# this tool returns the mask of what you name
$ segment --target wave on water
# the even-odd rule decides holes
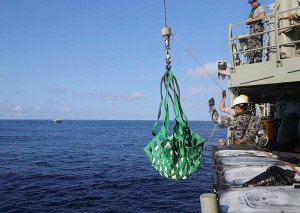
[[[176,212],[200,212],[199,199],[200,194],[212,191],[211,180],[210,155],[211,146],[216,142],[218,138],[226,135],[225,130],[217,129],[211,143],[206,150],[202,165],[198,172],[187,179],[179,181],[169,180],[160,176],[151,165],[143,149],[152,138],[151,133],[153,121],[65,121],[58,125],[48,121],[31,121],[13,122],[0,120],[0,169],[0,212],[126,212],[130,213],[153,212],[171,213]],[[193,130],[205,138],[209,138],[214,125],[210,122],[191,122]]]

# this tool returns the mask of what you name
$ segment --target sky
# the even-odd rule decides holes
[[[160,100],[160,80],[165,71],[165,59],[166,55],[161,30],[165,23],[164,0],[0,0],[0,119],[55,119],[62,118],[66,120],[156,120]],[[247,0],[234,0],[230,1],[216,0],[166,0],[166,12],[167,24],[172,31],[170,55],[172,62],[172,71],[176,77],[180,87],[182,108],[189,120],[209,120],[208,109],[208,99],[214,97],[217,104],[220,102],[222,89],[228,90],[228,80],[217,80],[217,62],[221,60],[229,61],[228,36],[228,24],[246,21],[251,8]],[[267,13],[272,0],[260,0]],[[186,48],[192,53],[193,57],[186,53]],[[245,27],[245,34],[250,30]]]

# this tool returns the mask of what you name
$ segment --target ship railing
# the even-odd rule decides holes
[[[245,34],[244,32],[237,35],[233,35],[233,29],[243,26],[247,26],[246,21],[233,24],[229,24],[229,30],[228,34],[229,42],[229,46],[231,62],[231,66],[233,67],[245,64],[246,55],[248,52],[262,50],[263,54],[263,59],[262,63],[270,60],[268,56],[271,53],[275,54],[275,58],[276,62],[280,62],[281,59],[285,56],[281,54],[280,49],[281,47],[291,45],[296,45],[300,43],[300,40],[293,40],[287,41],[284,39],[279,40],[279,35],[288,31],[296,28],[300,28],[300,21],[299,19],[292,24],[291,23],[287,26],[280,26],[281,21],[289,21],[285,14],[295,11],[300,10],[300,7],[296,7],[288,10],[278,11],[272,12],[259,19],[254,20],[256,21],[260,21],[264,24],[268,25],[268,29],[265,29],[261,32],[251,34],[249,33]],[[247,40],[251,37],[262,35],[265,39],[262,46],[263,47],[255,48],[251,49],[247,48]],[[271,36],[274,36],[272,44],[270,40]],[[266,33],[266,39],[264,36]]]

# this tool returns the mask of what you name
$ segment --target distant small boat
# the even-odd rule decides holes
[[[60,123],[64,120],[62,119],[54,119],[53,122],[56,123]]]

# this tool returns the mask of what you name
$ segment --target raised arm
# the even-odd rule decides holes
[[[222,99],[220,103],[219,108],[221,112],[226,112],[225,101],[226,96],[226,92],[225,89],[222,93]]]
[[[223,116],[219,115],[214,106],[215,102],[213,98],[212,97],[209,101],[209,108],[210,116],[213,122],[217,124],[222,128],[227,127],[231,125],[232,125],[232,119],[231,117]]]

